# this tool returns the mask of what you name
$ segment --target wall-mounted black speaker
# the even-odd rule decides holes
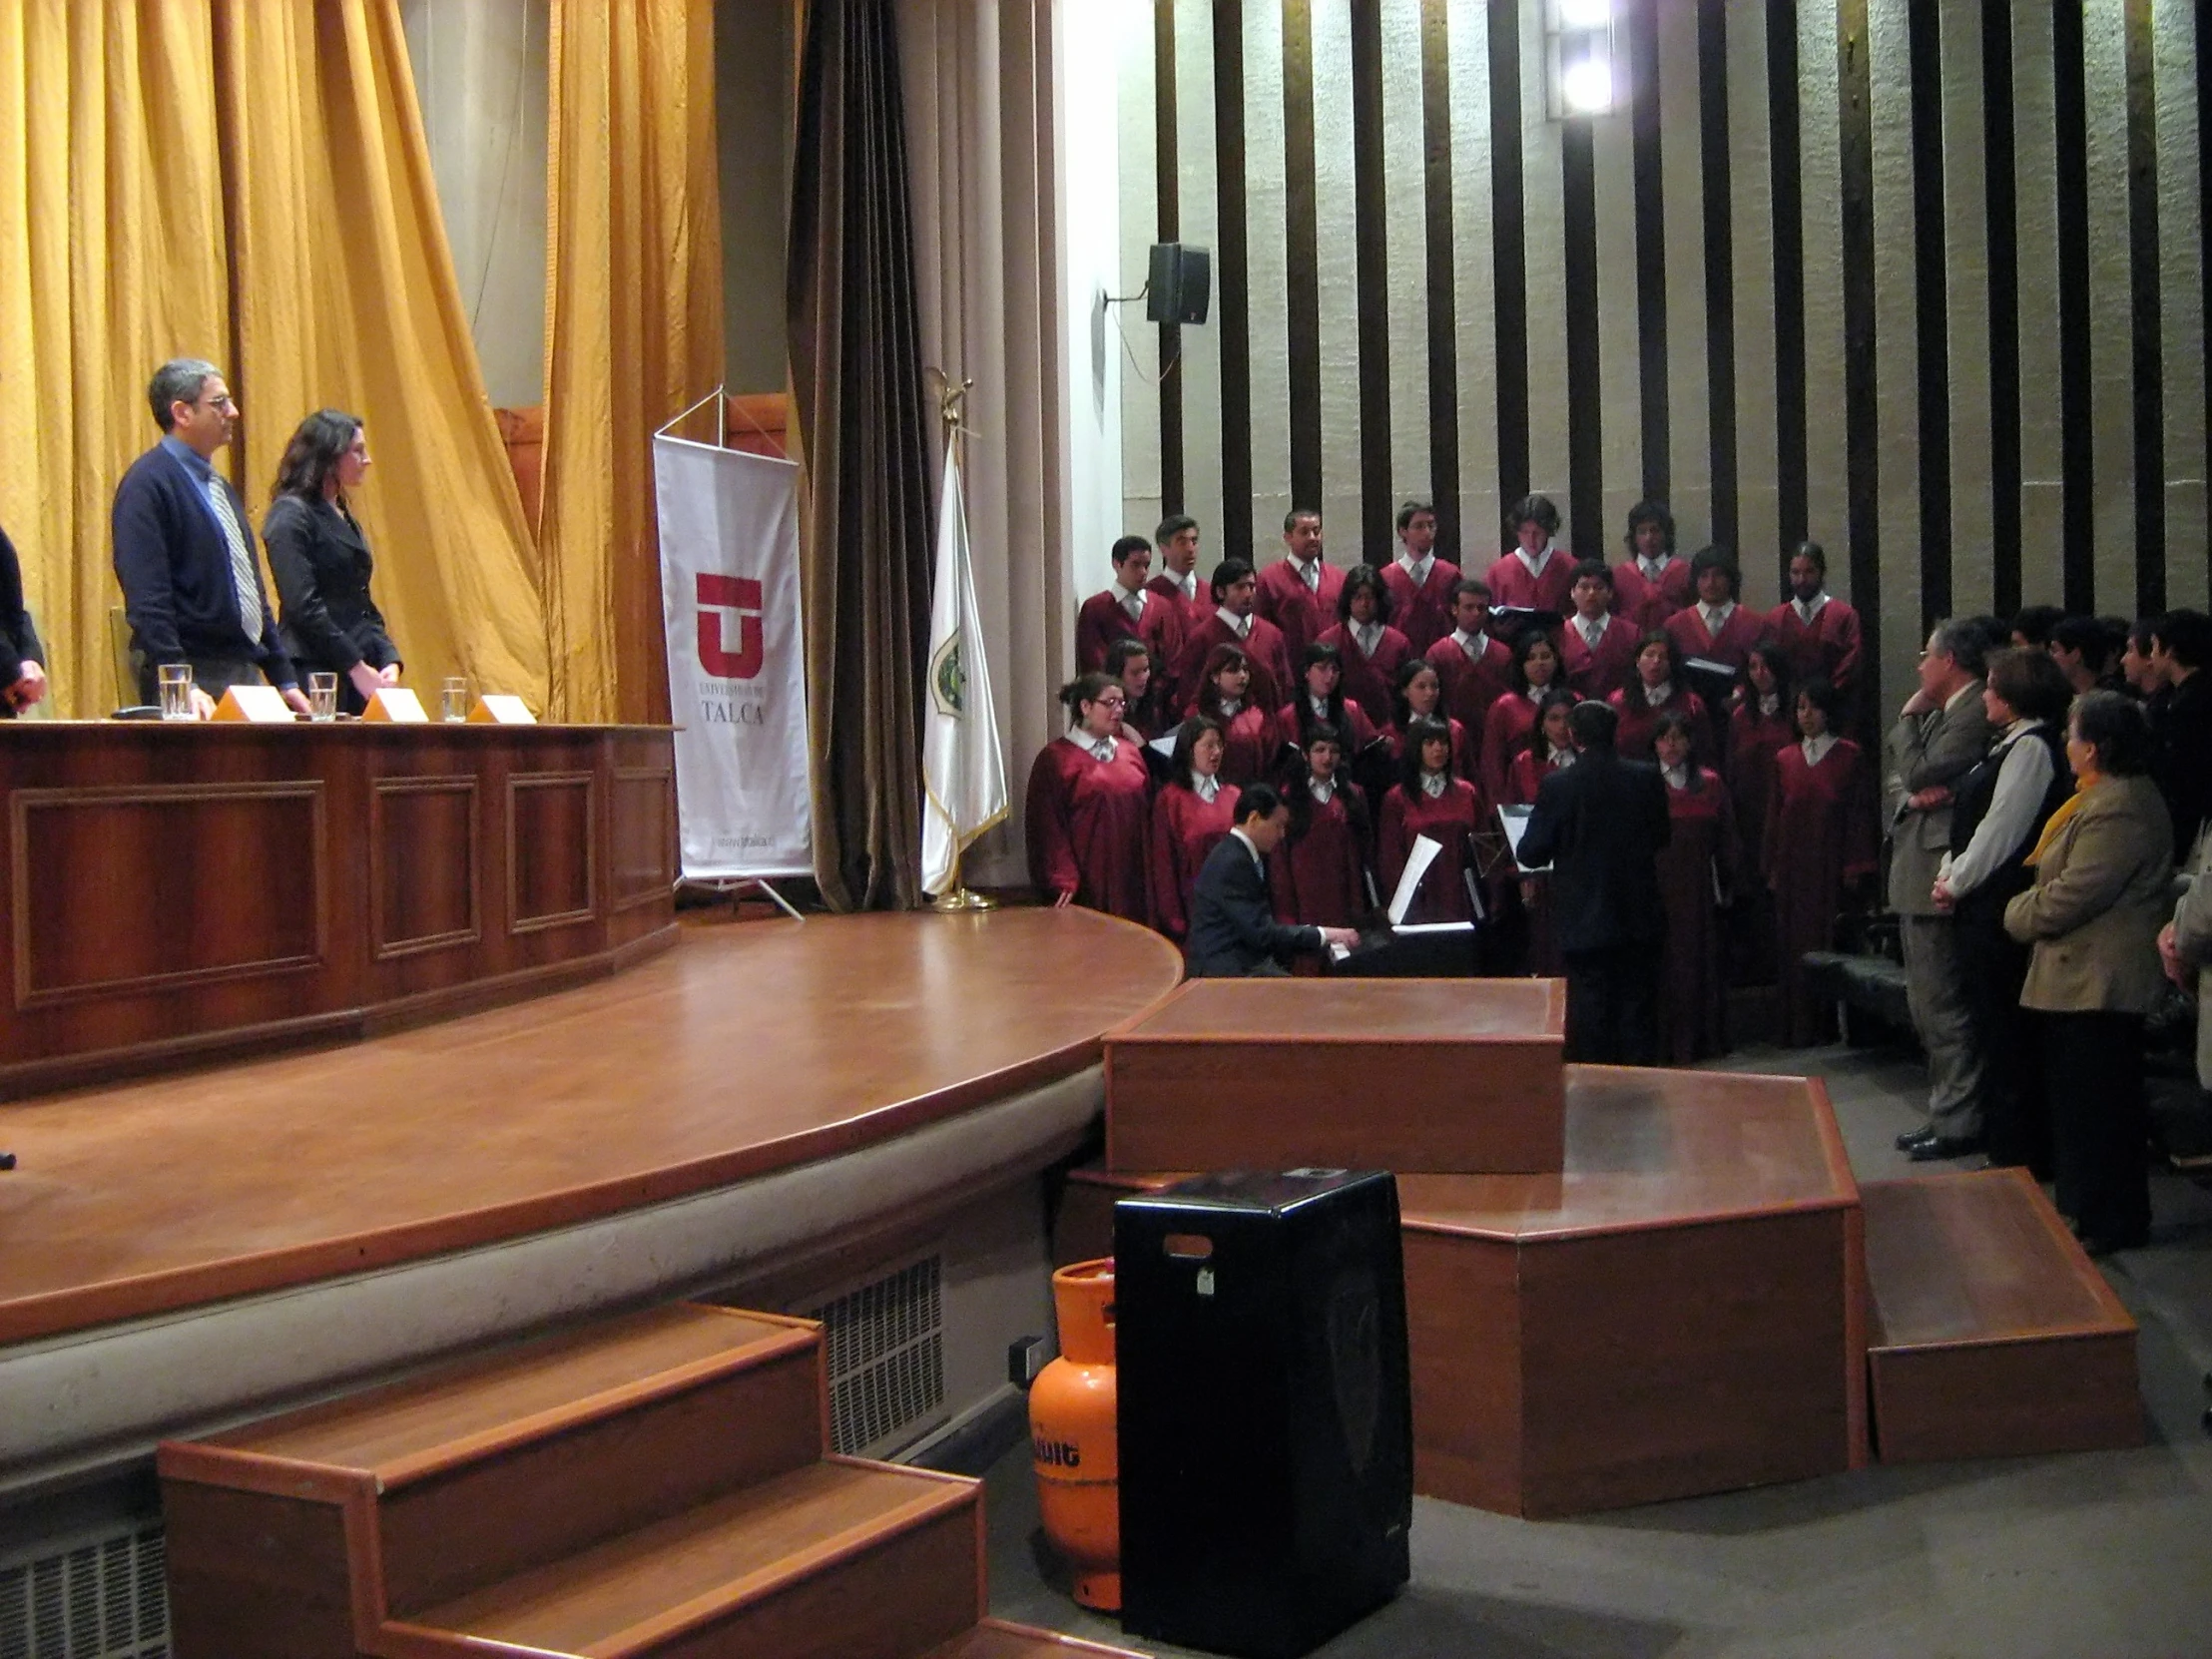
[[[1158,323],[1202,324],[1207,320],[1210,298],[1210,252],[1206,249],[1178,243],[1159,244],[1151,247],[1147,290],[1147,318]]]
[[[1116,1204],[1115,1231],[1123,1624],[1132,1634],[1251,1659],[1296,1659],[1386,1600],[1408,1576],[1411,1446],[1405,1315],[1395,1182],[1386,1172],[1306,1171],[1209,1176]]]

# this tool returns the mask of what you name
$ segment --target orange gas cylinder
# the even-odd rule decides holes
[[[1111,1258],[1072,1265],[1053,1274],[1061,1356],[1045,1367],[1030,1387],[1029,1412],[1042,1524],[1048,1539],[1075,1570],[1074,1595],[1082,1605],[1111,1612],[1120,1609],[1117,1414],[1114,1322],[1114,1263]]]

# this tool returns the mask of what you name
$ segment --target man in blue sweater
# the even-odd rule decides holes
[[[194,670],[197,706],[204,717],[232,685],[270,683],[299,715],[310,713],[284,650],[262,577],[244,499],[212,466],[213,455],[231,441],[240,412],[219,369],[203,359],[173,359],[156,370],[148,396],[163,438],[129,468],[116,491],[112,512],[114,562],[132,629],[144,701],[153,702],[158,667],[188,662]]]

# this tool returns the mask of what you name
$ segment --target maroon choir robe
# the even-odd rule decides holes
[[[1488,712],[1497,699],[1512,690],[1512,653],[1502,642],[1488,637],[1479,658],[1470,658],[1453,633],[1434,643],[1424,658],[1435,670],[1441,687],[1440,710],[1463,726],[1478,753]]]
[[[1733,672],[1740,671],[1754,649],[1766,636],[1765,619],[1739,603],[1716,635],[1708,629],[1702,613],[1693,605],[1677,613],[1665,625],[1665,631],[1674,644],[1677,656],[1685,662],[1693,657],[1718,664]]]
[[[1287,657],[1294,671],[1302,665],[1304,649],[1335,624],[1338,603],[1346,573],[1318,556],[1318,591],[1308,588],[1293,559],[1288,556],[1271,564],[1259,573],[1254,600],[1254,613],[1274,625],[1284,636]],[[1291,685],[1279,688],[1288,696]]]
[[[1192,890],[1208,854],[1232,830],[1239,789],[1223,783],[1212,805],[1205,803],[1187,787],[1172,783],[1159,791],[1153,806],[1147,887],[1151,925],[1180,943],[1187,937]]]
[[[1795,745],[1799,737],[1793,714],[1779,707],[1773,715],[1760,715],[1755,692],[1740,692],[1730,715],[1727,760],[1727,774],[1742,844],[1751,858],[1761,858],[1765,844],[1765,820],[1780,751]],[[1738,982],[1763,985],[1776,983],[1774,924],[1771,896],[1763,879],[1741,883],[1733,928]]]
[[[1831,1007],[1809,984],[1801,962],[1804,952],[1833,949],[1847,885],[1876,868],[1872,770],[1858,744],[1839,738],[1816,767],[1808,763],[1802,743],[1787,746],[1776,756],[1773,788],[1765,815],[1762,866],[1774,896],[1777,953],[1781,961],[1785,1041],[1796,1047],[1826,1040],[1832,1029]]]
[[[1308,791],[1305,806],[1311,811],[1303,834],[1285,836],[1270,857],[1270,880],[1277,919],[1297,925],[1351,926],[1371,909],[1366,886],[1367,851],[1364,842],[1364,813],[1356,817],[1352,809],[1354,792],[1340,782],[1328,804],[1314,802],[1307,784],[1294,787]]]
[[[1725,1052],[1726,985],[1719,893],[1732,893],[1737,877],[1740,847],[1731,795],[1719,774],[1709,769],[1693,768],[1694,788],[1668,789],[1671,838],[1657,857],[1657,873],[1666,915],[1660,1002],[1661,1064],[1684,1065]]]
[[[1382,569],[1381,575],[1391,601],[1392,625],[1405,635],[1412,655],[1424,655],[1429,647],[1455,630],[1451,590],[1461,576],[1459,566],[1433,556],[1425,579],[1417,587],[1406,568],[1394,560]]]
[[[1224,784],[1241,787],[1272,776],[1279,744],[1275,719],[1249,698],[1243,701],[1234,717],[1220,718],[1224,737],[1224,755],[1219,771]]]
[[[1700,755],[1710,756],[1710,725],[1704,700],[1677,679],[1666,702],[1655,706],[1651,705],[1639,680],[1613,693],[1607,700],[1620,716],[1616,734],[1616,752],[1624,758],[1651,761],[1657,724],[1666,713],[1681,713],[1689,719],[1694,733],[1694,745]]]
[[[1563,957],[1557,944],[1553,919],[1548,874],[1519,878],[1520,898],[1527,924],[1527,970],[1534,975],[1556,977],[1564,973]],[[1560,768],[1552,763],[1546,744],[1546,754],[1540,758],[1530,749],[1517,754],[1508,770],[1503,804],[1533,807],[1543,779]]]
[[[1504,801],[1507,778],[1515,758],[1525,751],[1536,728],[1537,705],[1525,693],[1511,692],[1493,701],[1485,720],[1479,752],[1478,778],[1486,801]]]
[[[1392,718],[1395,674],[1414,650],[1408,637],[1392,625],[1383,625],[1372,657],[1362,652],[1351,625],[1338,623],[1323,632],[1319,642],[1338,647],[1343,665],[1341,685],[1348,701],[1358,705],[1378,730],[1388,724]]]
[[[1858,687],[1862,662],[1862,625],[1858,614],[1851,606],[1832,597],[1818,611],[1810,628],[1801,618],[1794,603],[1786,601],[1767,615],[1768,634],[1780,645],[1790,662],[1793,678],[1800,684],[1812,679],[1826,679],[1848,695]]]
[[[1079,609],[1076,634],[1076,660],[1079,674],[1103,671],[1108,648],[1124,636],[1138,639],[1147,647],[1155,678],[1170,670],[1182,642],[1182,621],[1174,600],[1147,591],[1142,618],[1132,619],[1121,602],[1121,590],[1116,586],[1088,598]]]
[[[1596,649],[1591,648],[1580,631],[1579,618],[1571,617],[1565,621],[1560,640],[1565,683],[1580,699],[1603,701],[1635,676],[1634,660],[1642,633],[1622,616],[1614,614],[1601,634]]]
[[[1339,724],[1342,735],[1342,758],[1347,761],[1367,748],[1378,736],[1378,730],[1358,705],[1347,698],[1344,705],[1344,720]],[[1303,749],[1303,729],[1305,713],[1300,703],[1288,703],[1278,712],[1276,736],[1278,746],[1287,745]]]
[[[1221,618],[1216,607],[1198,626],[1187,632],[1175,672],[1175,703],[1186,715],[1195,713],[1208,657],[1218,645],[1235,644],[1247,655],[1252,671],[1246,690],[1246,700],[1268,710],[1279,707],[1298,684],[1280,631],[1262,617],[1252,617],[1248,633],[1241,639]]]
[[[1409,797],[1403,784],[1392,788],[1384,799],[1377,850],[1379,891],[1385,906],[1390,901],[1416,838],[1424,834],[1439,843],[1439,851],[1425,872],[1404,920],[1411,922],[1470,921],[1476,918],[1467,878],[1474,867],[1471,837],[1485,812],[1475,787],[1455,778],[1441,796],[1433,799],[1416,787]]]
[[[1532,575],[1516,551],[1509,551],[1492,563],[1483,578],[1490,589],[1492,607],[1524,608],[1548,615],[1562,616],[1572,609],[1571,595],[1572,571],[1576,561],[1565,549],[1554,546],[1539,575]]]
[[[1476,744],[1471,742],[1464,724],[1457,719],[1446,718],[1451,740],[1451,770],[1454,776],[1473,784],[1480,782]],[[1394,769],[1402,762],[1403,740],[1401,732],[1394,724],[1384,728],[1381,734],[1385,742],[1388,758]]]
[[[1062,738],[1046,746],[1033,765],[1027,792],[1025,830],[1032,882],[1047,898],[1073,892],[1075,903],[1142,922],[1147,920],[1146,869],[1147,836],[1151,810],[1149,774],[1139,749],[1117,739],[1114,760],[1104,763],[1074,743]]]
[[[1532,748],[1523,750],[1515,756],[1507,771],[1504,792],[1499,799],[1503,805],[1533,806],[1543,779],[1560,768],[1552,763],[1546,746],[1546,754],[1540,758]]]
[[[1215,612],[1216,606],[1206,579],[1195,576],[1191,593],[1187,598],[1181,582],[1172,572],[1161,571],[1146,583],[1146,590],[1168,602],[1172,607],[1178,651],[1189,633]],[[1173,672],[1173,659],[1166,665],[1155,664],[1155,676]]]
[[[1637,636],[1664,628],[1673,615],[1695,603],[1696,597],[1688,560],[1670,557],[1656,582],[1646,576],[1637,560],[1632,557],[1613,568],[1614,612],[1630,625]]]

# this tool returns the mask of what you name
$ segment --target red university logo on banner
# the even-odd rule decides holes
[[[763,589],[760,581],[700,571],[697,575],[697,643],[701,668],[710,678],[747,681],[758,676],[764,664]],[[738,614],[738,643],[736,651],[729,651],[725,613],[733,611]]]

